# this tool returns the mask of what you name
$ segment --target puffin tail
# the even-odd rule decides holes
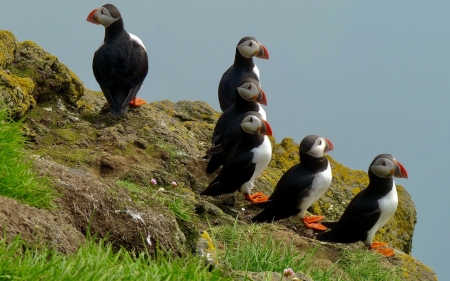
[[[270,208],[266,208],[250,220],[254,223],[261,223],[265,222],[270,223],[277,220],[276,212],[274,207],[268,207]]]
[[[223,194],[224,194],[222,186],[220,181],[216,181],[216,182],[213,181],[205,190],[200,193],[200,195],[217,196]]]
[[[224,162],[226,157],[226,154],[224,153],[219,153],[215,154],[210,154],[210,158],[208,164],[206,168],[206,173],[211,174],[215,172]]]

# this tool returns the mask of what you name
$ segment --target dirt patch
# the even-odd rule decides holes
[[[82,170],[70,168],[42,158],[35,158],[35,169],[39,171],[41,175],[46,175],[56,180],[56,186],[64,195],[55,201],[60,208],[60,217],[66,222],[74,226],[77,230],[85,235],[95,235],[99,238],[105,238],[118,248],[123,247],[128,250],[135,251],[147,250],[151,253],[155,253],[158,246],[165,250],[169,250],[175,255],[182,255],[186,251],[184,245],[185,239],[184,235],[180,230],[172,213],[164,206],[155,201],[152,206],[142,206],[134,202],[124,188],[118,187],[116,183],[107,179],[102,179]]]
[[[12,239],[18,235],[29,245],[33,247],[49,246],[62,253],[74,253],[84,241],[84,237],[81,232],[68,223],[61,217],[57,214],[52,214],[50,211],[37,209],[24,204],[21,204],[12,199],[0,197],[0,232],[1,238]]]

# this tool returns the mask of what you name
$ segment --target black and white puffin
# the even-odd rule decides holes
[[[251,190],[254,185],[254,181],[264,170],[268,165],[271,159],[272,149],[268,136],[272,135],[272,130],[269,124],[263,120],[261,115],[257,112],[247,112],[240,123],[242,131],[242,135],[240,140],[230,152],[226,159],[224,164],[220,172],[217,176],[201,194],[202,195],[216,196],[223,194],[232,193],[238,190],[243,194],[245,199],[251,202],[261,202],[267,200],[268,196],[265,196],[261,191],[251,195]]]
[[[323,154],[334,149],[332,142],[325,138],[314,135],[308,135],[301,142],[299,151],[300,157],[300,162],[286,171],[280,179],[267,202],[261,203],[256,203],[255,206],[266,208],[252,219],[252,222],[270,222],[286,218],[292,216],[299,215],[305,227],[322,231],[327,229],[319,221],[325,218],[322,216],[313,216],[307,217],[305,214],[306,210],[326,192],[332,180],[332,171],[328,159]]]
[[[104,41],[100,48],[95,52],[93,60],[93,69],[94,75],[102,90],[110,106],[110,113],[120,116],[126,113],[128,109],[128,105],[139,106],[147,102],[136,97],[148,72],[148,59],[146,49],[140,39],[136,36],[125,31],[123,20],[119,11],[113,4],[106,4],[90,12],[86,21],[96,24],[102,24],[105,28],[105,34]]]
[[[396,186],[393,177],[402,178],[408,178],[408,174],[403,165],[399,162],[390,154],[379,154],[371,163],[368,170],[369,184],[366,189],[357,194],[351,201],[340,218],[338,222],[322,222],[332,230],[321,233],[317,236],[317,240],[341,243],[353,243],[359,241],[363,241],[365,245],[387,257],[394,256],[394,250],[386,247],[388,243],[378,242],[373,242],[373,238],[376,232],[387,223],[394,214],[398,204],[398,200]]]
[[[266,115],[264,109],[259,104],[267,105],[267,99],[264,92],[261,87],[259,81],[251,78],[244,78],[239,84],[236,90],[238,94],[236,98],[236,102],[223,113],[218,120],[215,127],[211,141],[213,147],[207,152],[209,160],[206,170],[207,173],[210,174],[217,170],[224,162],[228,154],[235,145],[239,142],[241,135],[241,131],[240,122],[245,114],[249,111],[256,111],[260,113],[263,120],[266,120]]]
[[[256,38],[246,36],[241,39],[236,47],[235,58],[234,64],[223,74],[218,86],[218,95],[220,107],[224,113],[235,101],[237,94],[235,90],[239,83],[245,78],[252,78],[259,81],[259,70],[253,61],[253,57],[264,59],[269,59],[269,54],[267,50]]]

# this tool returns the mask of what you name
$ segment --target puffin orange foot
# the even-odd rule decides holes
[[[135,97],[130,103],[131,106],[138,107],[142,105],[148,103],[145,100]]]
[[[380,254],[381,254],[386,257],[393,257],[395,254],[393,249],[387,247],[388,245],[388,243],[382,242],[372,242],[371,246],[368,248]]]
[[[382,247],[384,247],[388,245],[388,243],[384,242],[372,242],[370,247],[368,248],[371,249],[376,249]]]
[[[305,227],[311,229],[320,231],[324,231],[328,228],[320,223],[317,223],[318,219],[316,222],[313,222],[311,223],[307,221],[307,217],[306,216],[300,220],[302,221],[302,222]],[[319,215],[318,217],[320,217]]]
[[[308,223],[314,223],[319,222],[319,221],[324,219],[326,217],[322,216],[313,215],[308,217],[306,216],[305,215],[304,220]]]
[[[265,195],[261,192],[256,192],[258,193],[250,194],[244,194],[244,199],[252,203],[260,202],[264,202],[268,200],[269,198],[270,197]]]

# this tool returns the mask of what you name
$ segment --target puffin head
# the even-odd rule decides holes
[[[261,104],[266,105],[267,105],[267,99],[265,94],[260,84],[257,80],[250,78],[244,78],[239,84],[237,88],[237,90],[240,96],[244,99],[248,101],[255,101]]]
[[[265,59],[269,59],[269,54],[267,50],[264,45],[263,45],[254,38],[252,37],[246,36],[248,37],[243,37],[239,42],[237,46],[237,48],[239,52],[243,57],[247,58],[251,58],[256,56],[258,58]]]
[[[121,18],[121,15],[119,11],[114,5],[110,4],[105,4],[105,5],[90,12],[87,18],[87,21],[97,25],[101,24],[102,25],[106,28]]]
[[[330,151],[334,149],[334,147],[331,141],[325,138],[317,136],[318,135],[308,135],[301,142],[299,151],[300,155],[305,153],[316,158],[323,157],[325,153]]]
[[[381,154],[376,156],[372,162],[369,167],[369,173],[370,171],[377,176],[383,178],[389,178],[393,177],[402,178],[408,178],[408,174],[404,166],[399,162],[395,158],[395,157],[390,154]]]
[[[244,115],[244,117],[240,124],[242,129],[246,132],[250,134],[260,134],[270,136],[272,136],[272,130],[268,122],[266,122],[258,112],[250,111]]]

